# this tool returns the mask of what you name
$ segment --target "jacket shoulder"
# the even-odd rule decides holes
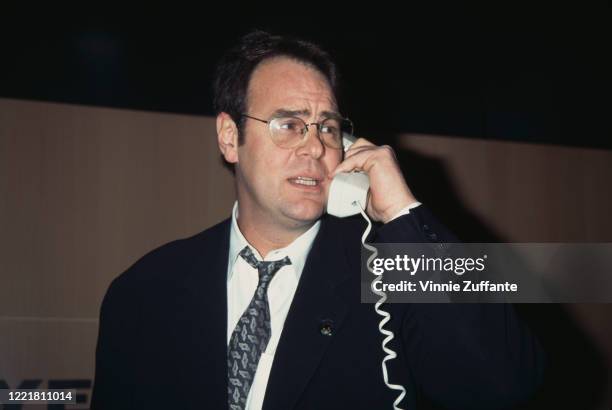
[[[164,286],[174,281],[183,274],[187,272],[193,263],[195,258],[218,247],[220,241],[229,240],[229,228],[231,220],[227,219],[215,225],[189,237],[171,241],[152,250],[140,258],[125,271],[118,276],[111,282],[107,295],[124,293],[135,294],[131,291],[137,289],[141,291],[146,288]]]

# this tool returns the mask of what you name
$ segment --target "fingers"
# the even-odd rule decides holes
[[[345,153],[345,155],[349,154],[352,151],[357,150],[363,147],[371,146],[375,146],[373,143],[368,140],[364,138],[358,138],[350,147]]]
[[[345,154],[345,158],[343,162],[341,162],[331,174],[333,176],[340,172],[350,172],[358,170],[368,172],[371,167],[377,162],[396,162],[396,157],[392,148],[389,145],[377,146],[364,139],[358,139]]]
[[[341,163],[338,166],[334,171],[333,176],[340,172],[364,171],[368,172],[371,165],[370,164],[371,160],[376,158],[377,154],[376,152],[378,147],[372,146],[374,147],[363,147],[355,149],[348,158],[347,158]]]
[[[373,143],[364,138],[358,138],[350,147],[344,154],[344,160],[348,159],[349,158],[353,155],[365,149],[376,147]]]
[[[344,161],[339,164],[332,173],[331,172],[332,177],[341,172],[351,172],[357,170],[363,170],[363,166],[368,156],[364,157],[369,149],[364,149],[360,150],[358,149],[353,151],[352,150],[350,157],[345,157]]]

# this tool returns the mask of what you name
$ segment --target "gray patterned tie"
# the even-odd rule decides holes
[[[285,265],[290,265],[291,261],[288,257],[275,261],[259,261],[247,245],[240,253],[240,256],[252,266],[258,270],[259,278],[256,290],[249,304],[239,320],[231,336],[228,351],[228,394],[229,406],[231,410],[245,410],[246,400],[253,381],[261,354],[265,351],[271,335],[270,313],[267,292],[267,288],[275,273]]]

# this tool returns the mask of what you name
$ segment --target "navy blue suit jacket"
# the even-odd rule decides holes
[[[230,225],[229,219],[192,237],[167,244],[149,253],[113,281],[104,299],[101,311],[92,409],[227,409],[227,294],[226,278]],[[341,219],[325,215],[307,260],[277,347],[264,402],[264,410],[391,409],[398,392],[389,390],[383,382],[381,364],[384,354],[381,348],[382,336],[378,330],[379,316],[374,312],[373,305],[360,303],[360,239],[365,225],[360,217]],[[399,356],[388,363],[390,382],[403,384],[409,393],[402,403],[403,408],[494,409],[505,408],[526,399],[536,388],[542,373],[542,353],[538,343],[523,322],[518,319],[511,304],[397,304],[385,306],[393,317],[386,327],[394,331],[396,337],[390,345]],[[423,205],[375,230],[375,242],[451,242],[455,240]],[[326,325],[332,329],[331,336],[320,330]]]

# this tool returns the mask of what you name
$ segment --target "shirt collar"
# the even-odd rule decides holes
[[[290,258],[297,281],[299,280],[309,252],[312,247],[315,238],[320,228],[320,222],[318,219],[312,227],[297,238],[290,244],[286,247],[270,251],[264,260],[278,260],[286,256]],[[254,254],[259,260],[263,259],[256,249],[248,242],[241,232],[237,223],[238,213],[238,202],[235,201],[232,211],[232,218],[230,234],[230,240],[227,279],[229,281],[233,274],[233,268],[241,250],[246,246],[250,247]]]

